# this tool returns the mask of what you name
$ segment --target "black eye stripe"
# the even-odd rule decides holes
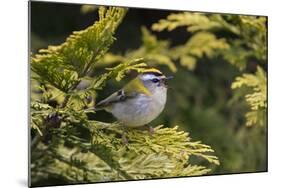
[[[159,79],[155,78],[151,80],[151,81],[155,83],[159,82]]]

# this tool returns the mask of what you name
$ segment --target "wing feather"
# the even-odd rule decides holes
[[[95,110],[99,110],[103,109],[110,108],[113,103],[123,102],[124,101],[130,98],[134,98],[135,97],[139,94],[151,95],[150,91],[144,86],[142,82],[139,78],[135,78],[135,79],[131,81],[122,89],[110,95],[110,96],[96,104],[95,106]]]

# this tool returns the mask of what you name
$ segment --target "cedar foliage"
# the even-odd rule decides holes
[[[108,57],[117,57],[107,52],[115,39],[114,34],[125,15],[127,10],[123,8],[108,8],[100,7],[99,12],[99,20],[84,30],[75,32],[67,38],[66,42],[58,46],[50,46],[46,49],[41,50],[32,57],[31,65],[32,75],[32,87],[40,93],[32,97],[31,106],[31,124],[33,137],[31,143],[31,185],[47,185],[53,182],[60,183],[77,183],[156,178],[201,175],[209,172],[210,168],[201,165],[197,165],[190,161],[191,155],[219,166],[218,158],[213,155],[214,150],[209,146],[192,140],[186,132],[179,130],[176,126],[172,128],[165,128],[159,125],[155,130],[155,134],[151,137],[146,130],[127,129],[128,145],[122,143],[120,125],[116,123],[106,123],[89,119],[84,109],[94,105],[97,92],[103,88],[109,79],[114,79],[119,82],[130,71],[140,72],[151,60],[154,65],[165,64],[173,71],[177,71],[172,62],[172,57],[163,56],[169,44],[165,42],[160,42],[145,29],[143,29],[144,37],[144,47],[133,54],[124,57],[110,67],[104,60]],[[106,67],[101,75],[94,70],[102,65]],[[86,80],[90,84],[81,87]]]
[[[171,13],[166,19],[162,19],[152,25],[152,30],[159,32],[165,30],[172,31],[179,27],[185,27],[192,35],[186,43],[182,45],[178,45],[174,47],[170,47],[168,41],[157,41],[156,37],[152,35],[145,29],[143,33],[143,46],[149,46],[144,42],[149,40],[149,38],[153,38],[154,46],[162,46],[163,57],[156,57],[154,61],[161,61],[161,59],[166,59],[170,60],[168,65],[171,70],[175,70],[176,65],[171,60],[176,61],[178,60],[182,66],[190,70],[194,70],[196,66],[197,61],[205,57],[210,58],[222,57],[225,61],[230,63],[237,67],[243,74],[235,79],[231,87],[233,89],[237,89],[245,86],[248,90],[242,92],[247,103],[249,105],[250,111],[245,114],[246,122],[246,126],[257,125],[265,126],[266,122],[267,94],[267,77],[263,67],[265,67],[267,62],[266,25],[266,18],[262,17],[237,15],[227,15],[200,13],[194,13],[184,12],[182,13]],[[247,67],[249,61],[253,61],[257,63],[256,73],[243,73]],[[217,37],[223,32],[234,36],[232,37]],[[136,50],[134,53],[138,54],[140,50]]]

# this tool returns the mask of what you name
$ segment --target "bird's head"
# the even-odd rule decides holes
[[[155,89],[161,87],[167,88],[167,80],[171,79],[172,78],[171,76],[167,77],[160,71],[158,69],[152,68],[148,68],[150,69],[146,69],[139,74],[138,76],[145,86],[151,89]]]

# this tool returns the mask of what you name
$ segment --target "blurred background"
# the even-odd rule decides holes
[[[267,171],[267,141],[266,124],[262,127],[258,126],[253,126],[249,127],[245,126],[245,113],[250,109],[244,100],[236,100],[232,90],[231,85],[236,76],[242,75],[236,67],[219,57],[209,58],[204,57],[199,59],[195,69],[191,71],[181,66],[177,66],[177,72],[174,73],[165,66],[158,67],[167,75],[173,75],[174,79],[169,82],[170,87],[166,107],[162,114],[150,124],[154,126],[161,124],[172,126],[178,125],[183,130],[189,132],[193,140],[199,140],[203,143],[211,146],[215,151],[215,155],[219,157],[221,165],[212,167],[214,170],[210,173],[217,174],[251,172]],[[31,2],[31,52],[35,53],[42,48],[47,48],[48,45],[56,45],[62,43],[74,31],[82,30],[91,25],[98,19],[97,11],[94,9],[90,11],[80,5],[70,4]],[[115,36],[116,40],[109,51],[115,54],[123,54],[138,48],[142,45],[142,34],[141,27],[144,26],[159,39],[170,41],[172,47],[177,45],[182,44],[190,38],[192,34],[187,32],[185,27],[181,27],[169,32],[165,31],[161,32],[154,32],[149,29],[153,23],[165,18],[173,12],[164,10],[142,9],[130,8],[122,23],[119,27]],[[118,89],[131,78],[129,77],[120,82],[110,81],[103,90],[98,93],[97,101],[101,100],[103,96],[107,96]],[[116,121],[111,114],[102,111],[89,118],[110,122]],[[250,62],[245,69],[249,72],[254,72],[255,68],[255,62]]]

